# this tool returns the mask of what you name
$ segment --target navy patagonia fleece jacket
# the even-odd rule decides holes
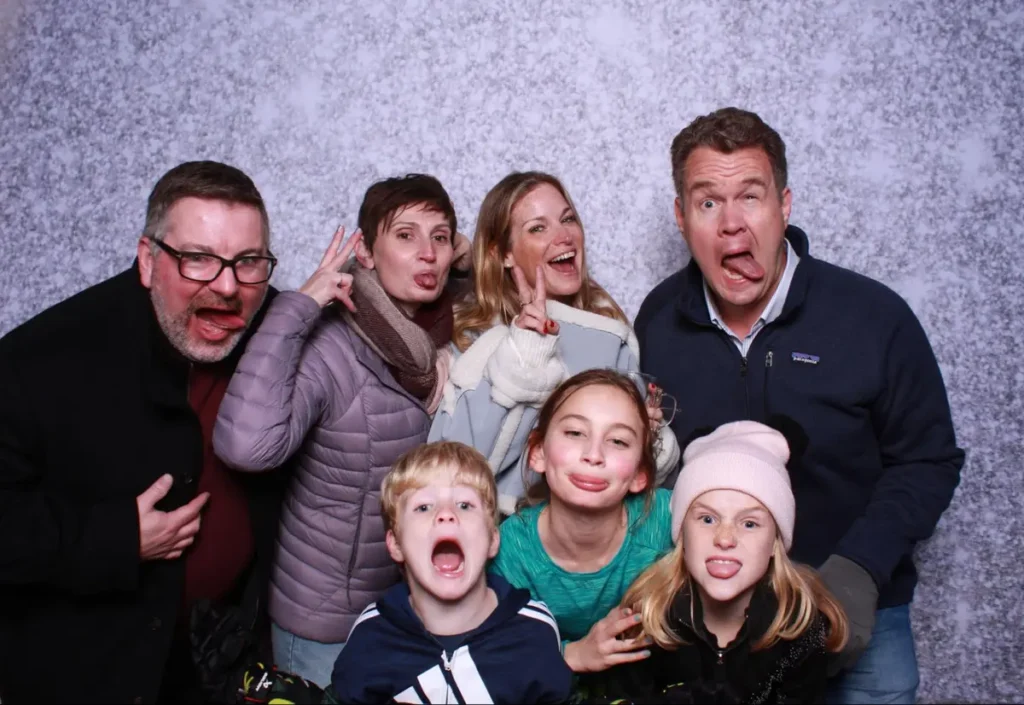
[[[695,434],[727,422],[746,419],[764,422],[774,415],[786,415],[802,425],[810,441],[807,450],[789,465],[797,512],[792,558],[818,568],[831,553],[846,557],[869,571],[879,588],[879,608],[910,603],[917,579],[912,553],[916,543],[930,536],[958,484],[965,453],[957,447],[946,391],[934,353],[916,316],[901,297],[878,281],[810,257],[806,233],[790,225],[785,235],[800,258],[781,315],[758,332],[746,356],[710,319],[700,270],[694,261],[658,285],[646,298],[634,323],[641,350],[641,368],[679,401],[672,425],[682,448]]]

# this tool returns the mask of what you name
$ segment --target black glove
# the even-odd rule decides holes
[[[869,644],[875,621],[878,597],[878,589],[871,575],[855,562],[838,555],[831,555],[818,571],[822,580],[843,607],[849,622],[849,638],[841,654],[829,664],[829,677],[854,665]]]

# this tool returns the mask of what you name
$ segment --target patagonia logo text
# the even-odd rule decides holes
[[[820,358],[814,355],[798,352],[792,352],[792,360],[795,362],[816,365],[819,363]]]

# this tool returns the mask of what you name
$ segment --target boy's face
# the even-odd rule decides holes
[[[460,600],[485,579],[484,572],[488,560],[498,554],[499,536],[493,519],[477,491],[465,485],[453,485],[455,472],[446,471],[437,474],[426,486],[406,492],[401,498],[395,530],[388,531],[386,539],[389,552],[394,561],[404,564],[411,591],[420,589],[439,601],[452,602]]]

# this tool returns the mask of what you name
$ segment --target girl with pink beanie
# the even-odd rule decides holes
[[[673,551],[646,570],[628,590],[621,604],[641,614],[643,635],[654,641],[650,658],[609,671],[609,695],[640,702],[823,702],[829,654],[840,652],[847,636],[847,621],[839,604],[809,567],[794,564],[787,556],[794,530],[795,504],[787,469],[791,449],[784,434],[759,422],[742,421],[725,424],[708,435],[695,440],[685,449],[682,470],[671,498]]]

